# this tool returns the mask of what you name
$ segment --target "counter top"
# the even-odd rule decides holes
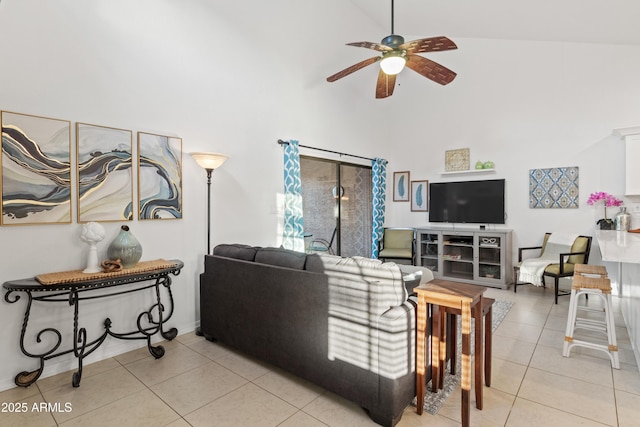
[[[640,263],[640,233],[631,233],[624,231],[597,230],[596,235],[603,261],[630,263]]]

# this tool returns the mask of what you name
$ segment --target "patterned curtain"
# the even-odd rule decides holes
[[[388,162],[383,159],[376,158],[372,160],[372,237],[371,241],[372,245],[371,257],[375,259],[378,258],[378,241],[382,238],[385,215],[386,185],[386,166]]]
[[[303,222],[302,191],[300,172],[299,142],[296,140],[290,140],[288,144],[284,144],[284,217],[283,248],[304,252]]]

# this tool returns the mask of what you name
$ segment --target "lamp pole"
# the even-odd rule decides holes
[[[207,174],[207,248],[205,253],[208,255],[211,254],[211,179],[213,170],[221,166],[228,158],[228,156],[217,153],[196,152],[191,154],[192,158],[197,162],[197,164],[205,170]],[[199,337],[204,335],[200,327],[198,327],[195,332]]]
[[[211,179],[212,173],[214,169],[212,168],[206,168],[207,178],[207,237],[207,248],[206,253],[211,255],[211,244],[210,240],[211,234]]]
[[[202,167],[207,172],[207,243],[206,254],[211,254],[211,179],[213,170],[221,166],[229,157],[223,154],[215,153],[196,152],[190,154],[201,168]]]

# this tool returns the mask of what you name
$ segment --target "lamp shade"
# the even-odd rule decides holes
[[[389,55],[384,58],[380,61],[380,66],[383,72],[388,75],[395,75],[401,72],[405,66],[406,60],[403,56],[395,55]]]
[[[222,165],[228,158],[228,156],[221,154],[217,153],[195,152],[190,154],[198,164],[198,165],[205,169],[216,169]]]

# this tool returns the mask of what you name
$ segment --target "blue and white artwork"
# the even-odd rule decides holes
[[[529,207],[535,209],[550,209],[557,208],[561,209],[570,208],[578,208],[579,204],[579,167],[560,167],[562,168],[533,169],[529,171]]]
[[[420,212],[428,212],[428,199],[427,195],[428,187],[428,181],[411,181],[411,211]]]
[[[133,220],[132,139],[132,131],[80,123],[76,123],[76,128],[78,171],[78,222],[101,221],[114,221]]]
[[[1,115],[2,129],[2,154],[1,158],[2,184],[2,210],[1,221],[2,225],[63,223],[71,223],[71,197],[70,122],[66,121],[3,111]]]
[[[410,172],[406,171],[401,172],[394,172],[393,201],[410,201]]]
[[[138,179],[139,209],[138,216],[139,220],[150,219],[181,219],[183,214],[182,209],[182,138],[157,135],[142,132],[138,132],[138,146],[139,164]]]

